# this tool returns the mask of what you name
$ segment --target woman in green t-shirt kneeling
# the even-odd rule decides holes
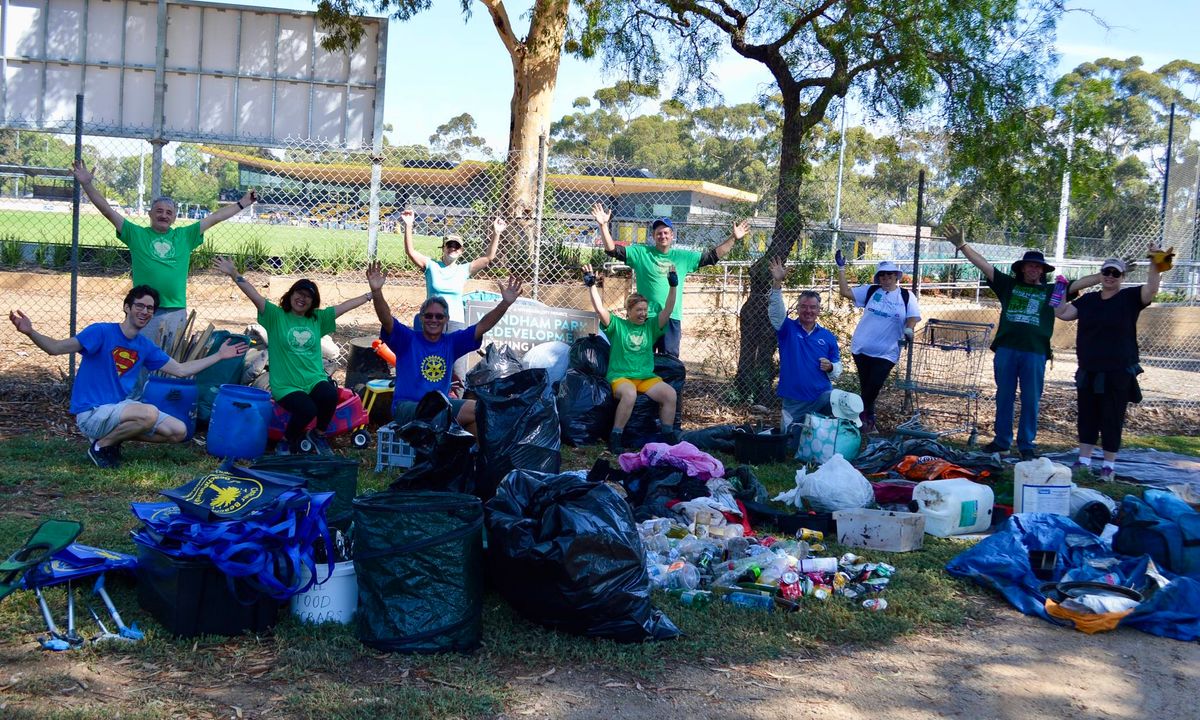
[[[320,295],[316,284],[307,279],[297,280],[281,298],[279,305],[268,303],[251,283],[241,276],[230,258],[217,257],[214,262],[215,269],[231,277],[239,289],[251,300],[258,312],[257,321],[267,330],[271,397],[291,414],[284,434],[287,442],[277,445],[277,454],[298,454],[307,426],[315,419],[315,429],[307,435],[314,448],[322,455],[331,452],[324,434],[336,409],[338,395],[336,386],[325,372],[321,351],[321,337],[334,333],[337,317],[365,303],[372,297],[370,292],[352,298],[332,307],[320,308]]]
[[[648,300],[638,293],[630,295],[626,302],[627,319],[610,314],[604,307],[595,283],[595,276],[590,265],[583,265],[583,279],[602,331],[608,339],[611,347],[607,378],[618,403],[608,448],[614,453],[621,453],[623,430],[631,415],[638,393],[644,394],[660,405],[660,423],[662,433],[671,444],[678,442],[678,431],[674,426],[677,397],[674,389],[654,374],[653,345],[662,335],[669,321],[676,300],[678,277],[674,264],[668,266],[669,291],[663,308],[653,321],[648,322]]]

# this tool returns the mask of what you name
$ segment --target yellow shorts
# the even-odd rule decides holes
[[[662,379],[656,376],[638,380],[626,378],[619,378],[611,382],[611,388],[615,394],[617,388],[620,383],[630,383],[634,385],[637,393],[644,394],[651,388],[657,384],[662,382]]]

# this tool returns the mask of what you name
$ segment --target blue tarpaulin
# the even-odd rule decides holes
[[[1200,579],[1175,575],[1157,567],[1149,573],[1150,556],[1128,557],[1115,554],[1104,540],[1081,527],[1065,516],[1031,513],[1014,515],[996,532],[950,561],[946,570],[954,576],[969,579],[999,592],[1015,607],[1025,614],[1036,615],[1056,624],[1065,624],[1049,616],[1045,609],[1045,597],[1038,588],[1048,581],[1096,581],[1131,587],[1147,598],[1119,624],[1157,635],[1185,641],[1200,640]],[[1038,559],[1053,557],[1053,568],[1044,571],[1045,580],[1035,576],[1031,550]]]

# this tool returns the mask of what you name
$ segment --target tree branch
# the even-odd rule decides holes
[[[523,43],[515,34],[502,0],[479,0],[487,9],[499,36],[510,56],[515,60],[523,51]]]

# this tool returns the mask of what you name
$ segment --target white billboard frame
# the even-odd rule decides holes
[[[83,129],[85,134],[147,139],[156,146],[175,141],[286,147],[301,139],[342,147],[379,147],[382,138],[387,32],[387,18],[363,18],[364,41],[354,53],[330,53],[319,47],[322,34],[314,13],[199,2],[178,3],[161,0],[0,0],[0,126],[60,132],[74,127],[75,94],[85,94]]]

